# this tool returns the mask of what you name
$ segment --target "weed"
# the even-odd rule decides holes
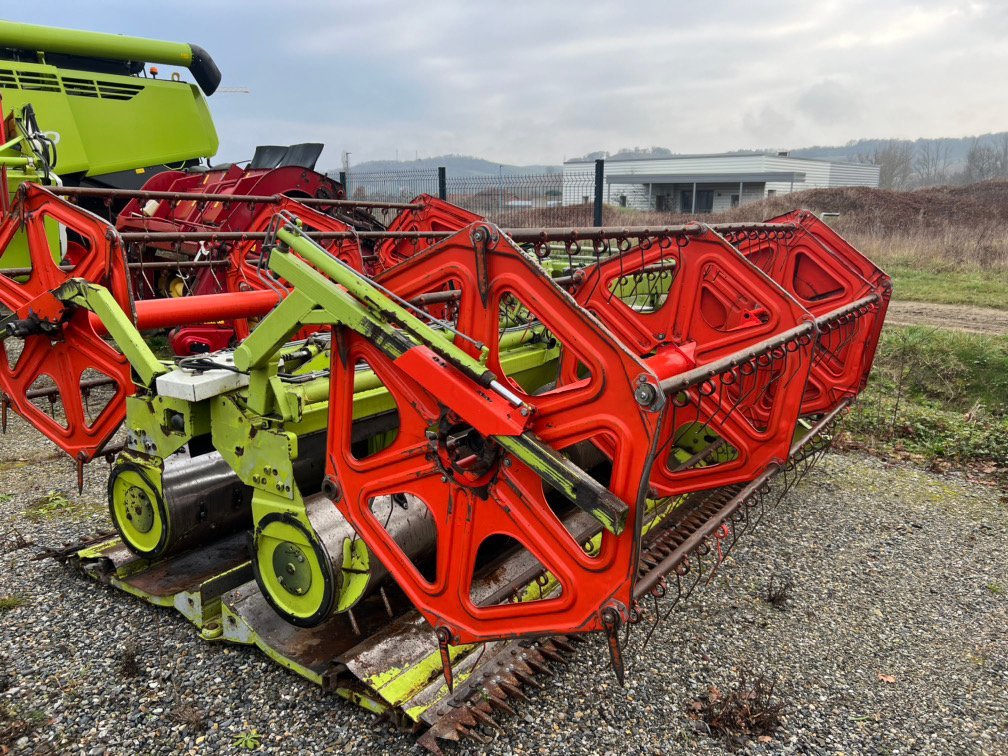
[[[793,580],[789,574],[775,573],[770,576],[764,599],[766,603],[779,610],[784,610],[791,596],[793,585]]]
[[[204,727],[206,720],[204,713],[194,705],[187,703],[183,703],[174,710],[172,716],[178,723],[194,730],[199,730]]]
[[[743,671],[730,691],[723,691],[712,685],[707,693],[692,701],[688,707],[689,716],[713,737],[722,739],[727,747],[733,749],[744,747],[746,741],[752,738],[764,741],[771,738],[781,723],[781,716],[784,706],[782,702],[773,699],[776,680],[768,680],[763,674],[750,681]]]
[[[44,712],[37,710],[32,710],[22,713],[8,703],[2,703],[0,707],[0,752],[7,753],[21,737],[28,736],[48,720],[48,715]]]
[[[45,495],[36,500],[33,504],[29,506],[25,513],[26,517],[34,520],[47,519],[73,509],[74,505],[70,500],[63,492],[56,490],[49,490]]]
[[[233,741],[234,746],[240,749],[250,751],[257,750],[261,744],[261,735],[255,730],[247,730],[236,735]]]
[[[22,533],[15,528],[11,528],[0,540],[0,549],[5,553],[9,553],[33,546],[33,542],[25,538]]]
[[[987,590],[992,594],[996,596],[1004,595],[1005,589],[1001,584],[996,582],[992,582],[986,586]]]
[[[28,603],[26,598],[20,595],[14,594],[0,597],[0,613],[4,613],[25,605]]]
[[[137,657],[140,649],[138,643],[135,639],[131,638],[123,642],[118,666],[120,674],[124,677],[129,678],[138,677],[142,672],[142,667],[138,661]]]
[[[0,504],[4,504],[10,502],[13,498],[13,496],[6,494],[0,494]]]

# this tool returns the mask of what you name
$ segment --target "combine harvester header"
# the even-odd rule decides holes
[[[689,595],[829,444],[835,423],[866,384],[890,292],[890,279],[816,217],[802,210],[758,224],[617,228],[505,229],[430,196],[403,203],[355,203],[344,199],[147,188],[115,192],[131,210],[114,224],[68,201],[82,189],[44,186],[28,134],[0,139],[5,179],[19,186],[0,219],[0,378],[4,416],[10,407],[83,465],[98,455],[111,460],[107,499],[115,531],[51,553],[104,583],[184,614],[207,640],[254,645],[308,680],[415,730],[433,752],[441,739],[480,738],[487,727],[586,633],[600,633],[622,683],[626,634]],[[179,298],[137,285],[147,252],[188,245],[216,245],[220,289]],[[229,320],[231,347],[165,360],[151,350],[144,331]],[[19,266],[4,263],[17,238],[27,240]],[[387,226],[364,218],[376,205],[395,216]],[[209,223],[210,208],[232,226]]]

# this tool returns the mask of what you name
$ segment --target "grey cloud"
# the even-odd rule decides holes
[[[507,4],[460,0],[343,2],[304,0],[279,6],[266,0],[175,0],[172,13],[152,17],[147,6],[126,0],[87,4],[57,0],[44,5],[9,9],[8,15],[19,20],[197,42],[212,52],[224,72],[226,85],[249,86],[252,95],[216,95],[210,102],[222,136],[221,159],[246,157],[256,142],[320,138],[330,143],[324,157],[335,166],[340,150],[351,150],[355,160],[399,154],[468,152],[507,162],[557,162],[565,156],[635,144],[665,145],[682,152],[839,142],[863,136],[921,136],[956,135],[1001,129],[1008,120],[1008,101],[990,94],[1001,90],[1000,73],[1008,68],[1008,12],[1003,2],[957,2],[953,0],[845,0],[752,2],[737,0],[684,4],[655,0],[608,2],[510,0]]]
[[[797,99],[796,104],[798,110],[815,123],[828,124],[848,117],[857,110],[860,105],[860,98],[856,92],[835,79],[826,79],[811,86],[802,92]]]

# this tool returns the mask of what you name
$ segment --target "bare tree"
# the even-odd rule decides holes
[[[917,143],[914,167],[918,184],[922,186],[933,186],[947,183],[949,178],[950,158],[950,146],[948,142],[938,139],[933,140],[922,140]]]
[[[999,151],[993,146],[984,142],[979,138],[973,138],[967,156],[965,174],[966,183],[977,182],[995,178],[998,173]]]
[[[901,190],[909,187],[913,173],[914,162],[913,157],[913,146],[910,142],[901,140],[891,140],[882,144],[875,149],[872,162],[880,166],[880,187],[890,189]]]
[[[1008,132],[1005,132],[1000,135],[1000,139],[996,146],[997,155],[996,162],[996,169],[995,173],[998,178],[1008,178]]]

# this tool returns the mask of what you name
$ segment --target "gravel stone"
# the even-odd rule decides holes
[[[783,726],[769,742],[747,742],[742,752],[752,754],[1008,754],[1008,493],[953,473],[940,475],[855,454],[829,454],[725,563],[712,580],[656,630],[646,648],[638,648],[647,628],[634,628],[627,651],[627,686],[618,687],[602,639],[593,638],[511,717],[499,719],[504,731],[487,744],[444,745],[446,753],[721,754],[727,750],[687,716],[687,706],[714,685],[727,690],[742,670],[775,678],[784,710]],[[253,648],[205,643],[185,619],[80,576],[53,561],[32,561],[34,548],[10,549],[17,532],[40,546],[56,546],[109,526],[105,500],[106,466],[95,462],[86,470],[84,494],[77,496],[73,464],[15,415],[0,442],[0,596],[20,596],[25,604],[0,613],[0,703],[39,724],[11,745],[18,753],[147,754],[236,752],[235,737],[255,730],[262,739],[257,753],[419,753],[413,737],[286,671]],[[24,511],[52,488],[68,495],[72,507],[33,521]],[[787,575],[792,584],[789,598],[778,608],[764,600],[771,575]],[[124,646],[136,642],[141,677],[125,677],[119,668]]]

